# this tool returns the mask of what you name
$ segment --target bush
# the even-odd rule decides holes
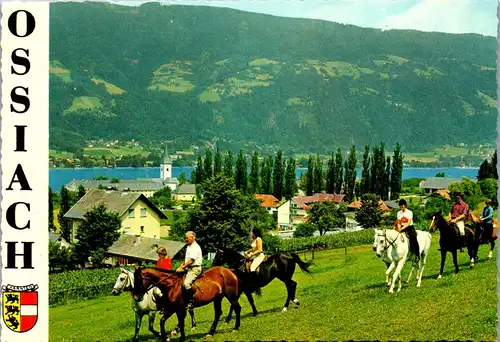
[[[315,230],[315,226],[309,223],[305,223],[297,225],[296,229],[293,235],[295,237],[293,238],[304,237],[308,237],[313,236],[316,229]]]

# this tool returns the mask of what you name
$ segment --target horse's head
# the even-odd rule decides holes
[[[213,261],[212,262],[212,266],[221,266],[226,265],[233,266],[240,262],[240,261],[244,259],[244,256],[233,250],[229,249],[218,249],[215,256]]]
[[[375,253],[379,258],[381,257],[387,242],[386,234],[386,230],[381,230],[375,229],[374,242],[372,248]]]
[[[137,268],[134,273],[134,285],[132,290],[133,298],[134,300],[139,302],[142,301],[144,295],[147,291],[145,290],[148,288],[149,284],[148,285],[144,284],[145,280],[149,280],[149,278],[144,278],[143,275],[143,269],[139,268]]]
[[[439,211],[432,214],[431,218],[432,218],[429,229],[429,230],[432,234],[434,231],[435,230],[439,229],[443,222],[444,218],[442,215],[442,213],[440,209]]]
[[[131,290],[133,288],[134,284],[134,277],[133,273],[123,268],[120,268],[120,273],[113,288],[112,293],[114,295],[118,295],[123,291]]]
[[[134,273],[134,286],[132,291],[133,295],[133,299],[137,301],[142,301],[144,294],[150,290],[154,287],[158,287],[162,292],[173,285],[177,281],[183,276],[174,271],[158,270],[160,269],[150,268],[142,269],[138,268]]]
[[[212,262],[212,266],[222,266],[225,262],[225,255],[224,250],[218,249],[217,249],[216,253]]]

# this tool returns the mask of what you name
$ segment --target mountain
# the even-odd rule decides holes
[[[187,142],[214,141],[231,146],[242,144],[304,152],[328,152],[333,148],[384,141],[389,148],[399,141],[406,151],[421,150],[445,144],[493,142],[496,136],[496,39],[474,34],[451,34],[398,30],[383,31],[317,20],[285,18],[214,7],[144,4],[139,7],[120,6],[106,3],[50,3],[50,148],[69,149],[87,139],[133,139],[145,141],[177,140]]]

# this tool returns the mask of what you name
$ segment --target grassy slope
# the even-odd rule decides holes
[[[497,303],[496,252],[493,261],[486,262],[487,248],[482,246],[479,253],[481,259],[475,270],[468,271],[466,253],[460,253],[461,272],[457,275],[452,274],[451,258],[449,256],[444,279],[436,280],[439,264],[438,243],[435,235],[421,287],[416,289],[414,280],[398,294],[390,296],[383,282],[385,266],[375,257],[369,246],[350,248],[345,256],[343,249],[316,253],[313,278],[298,270],[294,278],[298,283],[297,296],[303,304],[297,309],[292,303],[287,313],[280,312],[285,299],[285,289],[283,284],[276,280],[264,288],[262,297],[256,299],[256,305],[261,314],[253,319],[250,313],[251,309],[245,297],[241,299],[243,317],[240,332],[231,333],[233,321],[229,327],[219,324],[218,333],[211,339],[216,341],[233,340],[375,340],[407,340],[411,339],[424,340],[496,340]],[[134,332],[134,317],[130,305],[130,294],[123,294],[118,297],[103,297],[50,309],[50,341],[72,340],[81,341],[129,341]],[[207,333],[213,318],[213,306],[208,306],[195,310],[199,328],[193,333],[189,332],[190,326],[189,319],[186,320],[188,339],[201,339]],[[144,341],[155,341],[147,329],[147,319],[144,317],[140,339]],[[167,323],[167,329],[171,329],[177,322],[174,315]],[[229,311],[226,300],[223,305],[224,316]],[[408,264],[403,271],[404,278],[408,275],[409,268]],[[159,330],[159,317],[154,324]]]

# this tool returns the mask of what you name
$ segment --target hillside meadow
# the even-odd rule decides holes
[[[344,249],[316,252],[311,277],[297,269],[294,279],[298,282],[297,297],[301,302],[300,308],[291,303],[288,312],[281,312],[286,296],[285,285],[277,279],[263,289],[263,296],[255,298],[259,315],[252,318],[250,306],[245,297],[241,298],[242,312],[241,326],[238,332],[231,332],[234,320],[227,326],[219,324],[217,334],[209,340],[216,341],[239,340],[408,340],[472,340],[493,341],[497,339],[497,279],[496,248],[493,260],[487,261],[488,248],[481,245],[478,262],[475,269],[469,271],[467,253],[459,253],[460,274],[453,274],[451,255],[448,256],[444,278],[437,280],[440,258],[438,247],[438,235],[435,234],[420,288],[416,288],[415,273],[409,285],[404,284],[401,293],[389,295],[384,282],[385,265],[373,254],[370,244]],[[134,316],[129,292],[116,297],[106,296],[74,302],[50,309],[50,341],[131,341],[134,331]],[[213,319],[213,305],[195,309],[197,329],[192,333],[190,320],[186,318],[186,332],[188,340],[201,340],[208,331]],[[143,318],[139,341],[156,341],[147,327],[147,317]],[[174,316],[167,321],[167,329],[172,329],[178,322]],[[228,302],[223,301],[223,319],[228,312]],[[410,269],[407,263],[402,274],[405,281]],[[159,330],[159,316],[154,327]],[[311,260],[311,254],[306,254],[307,259]]]

